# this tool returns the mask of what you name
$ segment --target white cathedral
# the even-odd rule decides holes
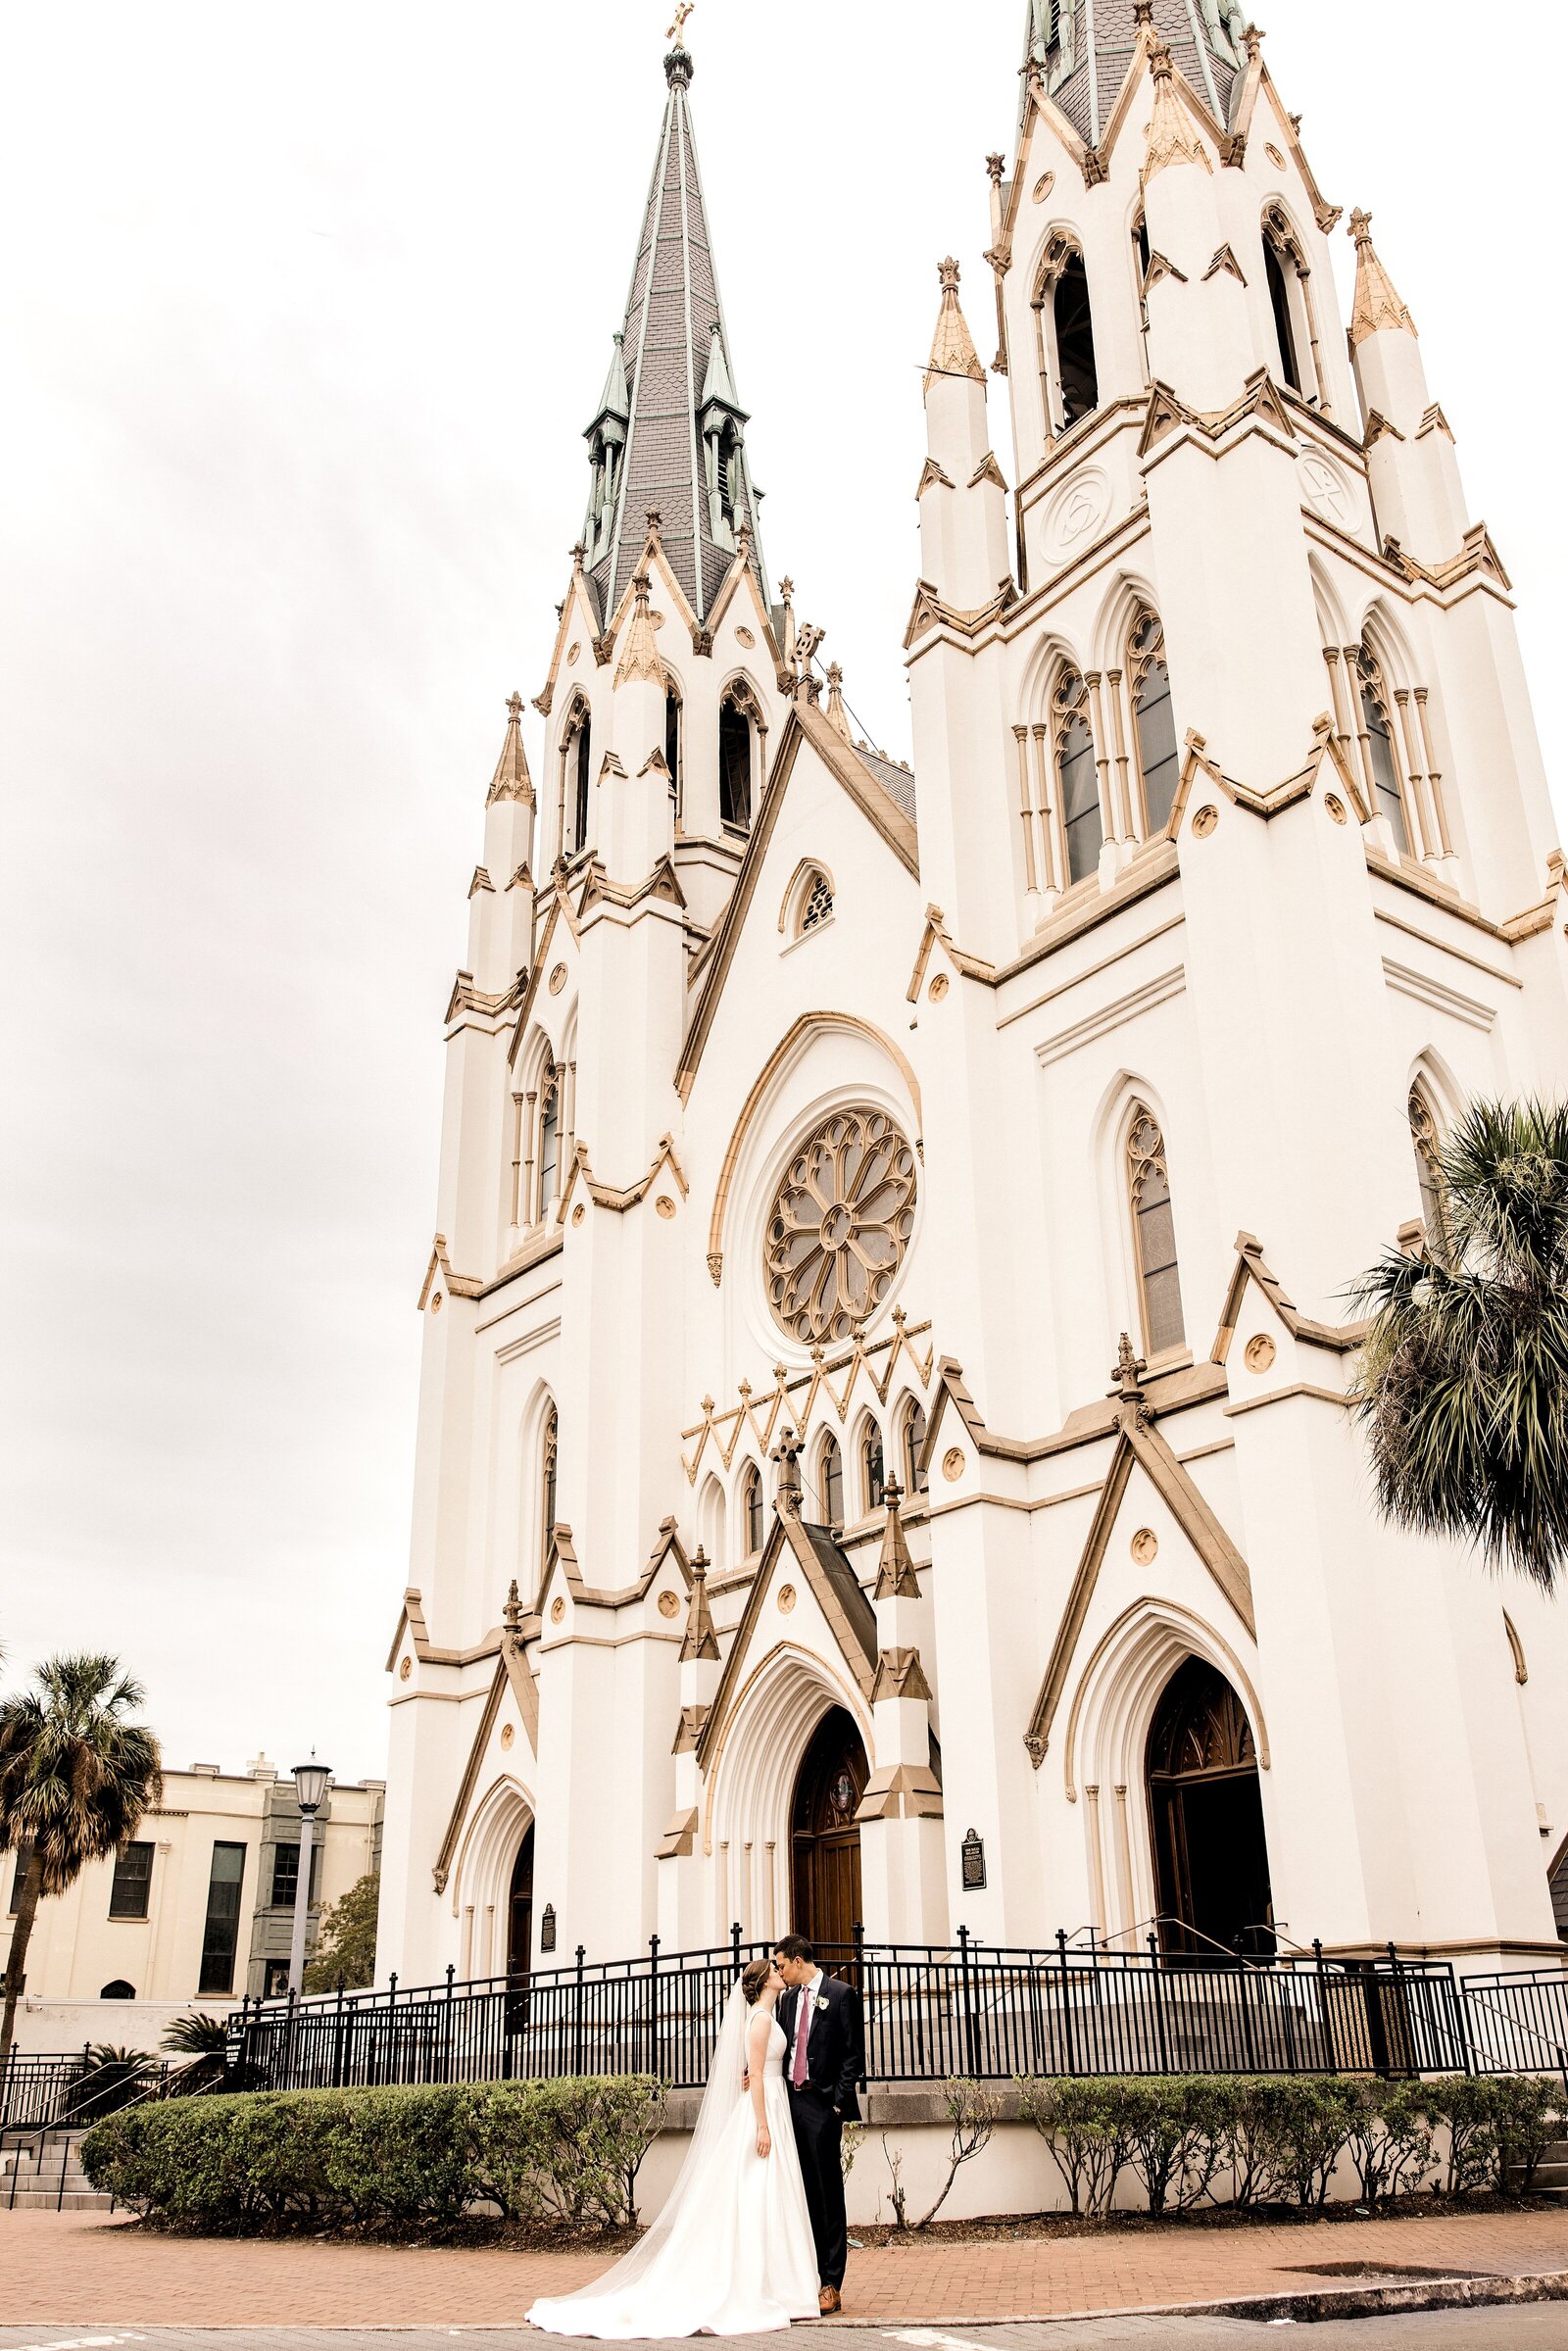
[[[395,1639],[380,1968],[408,1984],[676,1950],[802,1929],[822,1942],[1041,1944],[1060,1930],[1118,1948],[1401,1950],[1521,1965],[1559,1949],[1552,1895],[1568,1839],[1568,1640],[1548,1602],[1463,1552],[1381,1524],[1354,1416],[1350,1283],[1391,1245],[1420,1248],[1436,1144],[1468,1096],[1560,1090],[1568,1063],[1568,897],[1498,549],[1470,514],[1415,328],[1358,213],[1348,338],[1328,240],[1341,232],[1251,31],[1223,0],[1032,0],[1015,156],[989,159],[996,387],[946,262],[924,398],[928,442],[907,638],[914,771],[856,740],[836,668],[767,565],[698,165],[688,50],[677,42],[626,312],[591,427],[589,504],[541,691],[544,759],[530,771],[514,696],[470,890],[467,959],[451,996],[437,1234],[427,1269],[412,1572]],[[987,395],[1006,390],[1017,479],[1004,477]]]

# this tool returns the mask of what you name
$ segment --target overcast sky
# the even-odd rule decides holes
[[[669,0],[444,0],[8,3],[0,121],[0,402],[4,1100],[1,1635],[13,1674],[63,1645],[108,1645],[143,1675],[172,1764],[320,1749],[344,1777],[382,1771],[386,1652],[405,1580],[419,1328],[415,1306],[433,1229],[443,1007],[466,943],[466,897],[510,690],[539,691],[587,484],[583,441],[620,314],[658,128]],[[956,252],[981,346],[989,348],[985,153],[1011,143],[1021,0],[840,0],[831,10],[703,0],[691,24],[700,151],[773,577],[790,570],[869,732],[901,757],[910,748],[900,644],[917,565],[913,491],[924,447],[918,376],[936,316],[936,261]],[[1515,581],[1538,694],[1564,640],[1559,462],[1542,432],[1562,333],[1540,241],[1558,209],[1558,111],[1544,0],[1514,9],[1507,39],[1478,39],[1469,4],[1273,0],[1266,54],[1330,199],[1375,212],[1379,248],[1420,327],[1431,385],[1455,429],[1473,514],[1489,520]]]

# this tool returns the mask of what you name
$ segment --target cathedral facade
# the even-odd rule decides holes
[[[1544,1598],[1379,1521],[1354,1415],[1352,1282],[1388,1247],[1421,1248],[1441,1135],[1469,1096],[1560,1088],[1568,1044],[1568,897],[1498,549],[1466,510],[1453,439],[1369,223],[1324,198],[1253,32],[1217,0],[1031,0],[1015,152],[989,159],[991,274],[982,297],[942,265],[908,631],[913,772],[858,740],[819,637],[767,568],[694,140],[691,55],[676,46],[627,308],[588,436],[590,497],[544,679],[537,773],[513,700],[451,1004],[437,1236],[428,1262],[412,1571],[394,1644],[380,1968],[411,1984],[684,1949],[802,1928],[822,1941],[1041,1943],[1060,1930],[1126,1949],[1401,1948],[1526,1963],[1557,1947],[1551,1886],[1568,1833],[1568,1640]],[[1356,242],[1352,315],[1340,315],[1329,239]],[[1010,483],[994,445],[1001,399],[1011,409]]]

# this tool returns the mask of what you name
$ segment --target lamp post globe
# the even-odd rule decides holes
[[[318,1762],[313,1749],[309,1760],[292,1768],[301,1822],[301,1829],[288,1981],[290,1994],[298,1994],[302,1989],[309,1910],[312,1853],[316,1816],[323,1800],[332,1774],[329,1766]]]

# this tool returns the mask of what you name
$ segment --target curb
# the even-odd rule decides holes
[[[1447,2309],[1510,2306],[1568,2300],[1568,2270],[1529,2275],[1458,2275],[1451,2278],[1341,2286],[1259,2296],[1158,2305],[1144,2304],[1075,2310],[963,2317],[959,2315],[901,2322],[911,2332],[941,2328],[980,2329],[1027,2325],[1071,2324],[1106,2320],[1222,2318],[1261,2323],[1288,2321],[1301,2324]],[[846,2320],[841,2323],[885,2333],[901,2327],[899,2319],[885,2316],[874,2320]]]

